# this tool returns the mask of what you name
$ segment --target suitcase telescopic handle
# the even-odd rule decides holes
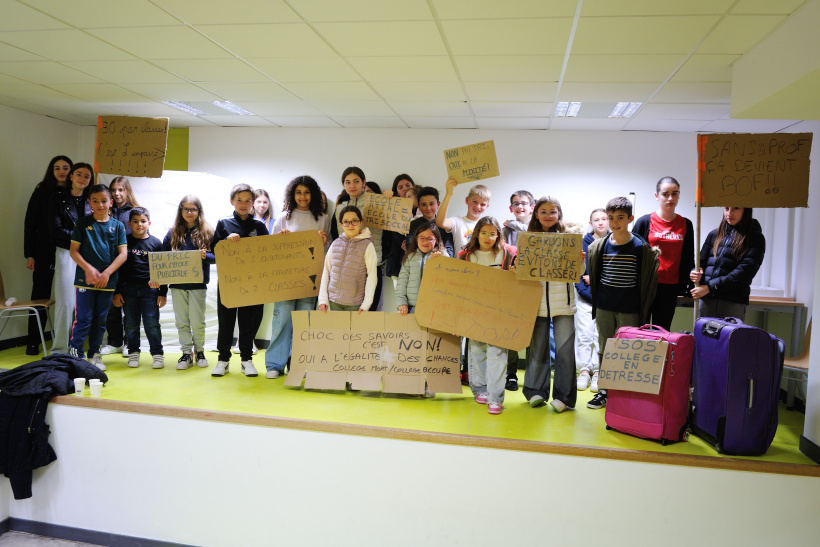
[[[722,320],[728,323],[736,324],[740,324],[740,325],[744,324],[742,320],[738,318],[732,317],[726,317]]]
[[[639,327],[639,330],[653,330],[668,333],[669,331],[660,326],[649,324]]]

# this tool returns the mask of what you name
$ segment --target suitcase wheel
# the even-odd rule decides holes
[[[664,438],[663,437],[660,441],[660,443],[662,446],[666,446],[668,445],[670,441]]]
[[[611,426],[607,425],[605,426],[606,428],[606,430],[612,430],[613,428]]]
[[[690,433],[687,429],[683,434],[683,439],[684,441],[688,441],[690,436]]]

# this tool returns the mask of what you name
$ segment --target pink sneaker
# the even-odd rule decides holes
[[[481,393],[477,395],[476,395],[475,399],[476,403],[481,404],[487,404],[488,400],[488,395],[485,393]]]
[[[497,415],[502,413],[502,405],[498,403],[489,403],[488,406],[488,413],[493,415]]]

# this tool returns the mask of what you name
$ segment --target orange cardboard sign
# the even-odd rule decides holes
[[[579,282],[585,270],[585,265],[581,256],[583,235],[577,234],[572,234],[520,232],[518,236],[516,263],[516,278],[522,280],[531,280],[553,282],[575,283]]]
[[[459,183],[472,182],[493,177],[499,176],[498,163],[493,140],[483,142],[445,150],[444,154],[448,176]]]
[[[409,230],[409,226],[413,216],[413,199],[396,197],[389,198],[383,195],[372,193],[365,193],[364,198],[363,222],[367,228],[376,228],[406,234]]]
[[[148,253],[149,261],[149,280],[160,284],[197,283],[203,283],[203,277],[201,251],[195,250],[189,251],[152,252]]]
[[[169,118],[132,117],[128,116],[98,116],[97,143],[95,154],[95,170],[99,173],[154,178],[160,178],[163,173],[169,127]]]
[[[659,340],[612,338],[607,340],[599,372],[599,388],[620,390],[654,394],[659,394],[668,346],[668,342]]]

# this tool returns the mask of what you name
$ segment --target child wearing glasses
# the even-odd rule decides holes
[[[412,312],[415,308],[424,268],[428,259],[446,253],[440,233],[434,221],[429,222],[418,227],[402,261],[396,289],[396,297],[397,309],[402,316]]]
[[[369,309],[373,301],[378,279],[377,266],[377,256],[370,230],[363,226],[361,212],[357,206],[348,205],[341,209],[338,215],[343,232],[331,245],[326,256],[319,293],[318,310],[325,312],[329,309],[335,311],[356,311],[360,313]]]

